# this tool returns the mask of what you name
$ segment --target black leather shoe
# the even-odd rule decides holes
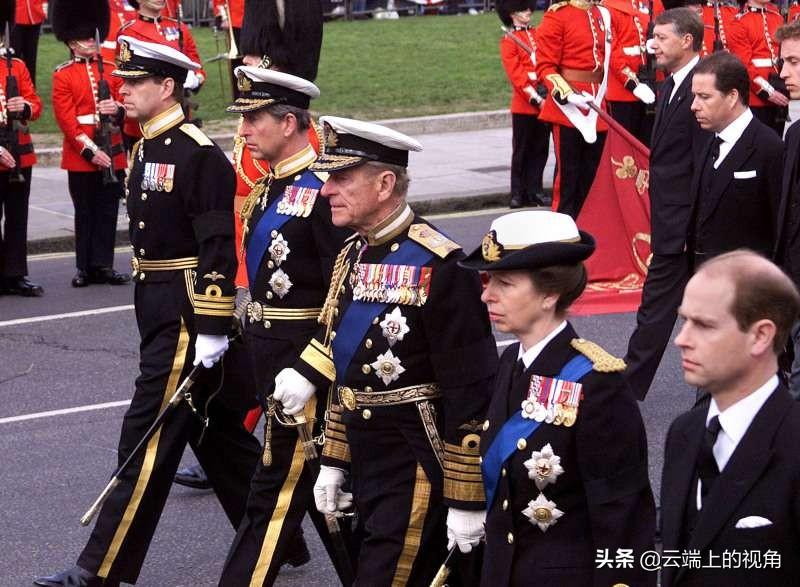
[[[87,287],[89,284],[88,276],[86,272],[79,269],[71,281],[72,287],[79,288]]]
[[[129,274],[125,273],[119,273],[111,268],[101,268],[91,270],[89,274],[89,282],[95,284],[100,284],[121,285],[130,282],[131,278]]]
[[[544,195],[541,191],[534,194],[527,196],[525,205],[531,207],[540,207],[545,206],[544,199]]]
[[[289,544],[283,564],[287,564],[295,568],[307,564],[311,559],[309,551],[303,533],[302,528],[299,528]]]
[[[48,577],[40,577],[35,579],[33,584],[40,587],[100,587],[103,581],[95,575],[76,565],[75,567]]]
[[[522,208],[524,204],[522,196],[518,195],[512,195],[510,200],[509,207],[512,209]]]
[[[37,297],[42,296],[44,292],[42,287],[29,281],[26,277],[20,277],[16,278],[6,278],[3,288],[4,293],[8,295],[17,295],[25,297]]]
[[[197,464],[193,466],[180,469],[176,474],[174,478],[174,482],[180,485],[203,490],[211,489],[211,485],[206,474],[201,465]]]

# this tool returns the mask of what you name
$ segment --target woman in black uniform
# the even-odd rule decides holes
[[[494,393],[481,438],[482,466],[487,499],[486,544],[481,585],[573,586],[656,585],[656,574],[640,567],[640,554],[654,547],[655,507],[648,476],[646,434],[638,406],[621,377],[625,364],[593,343],[580,338],[565,317],[570,306],[584,290],[587,280],[583,261],[594,252],[594,238],[580,231],[568,215],[541,210],[511,213],[495,219],[480,247],[461,263],[464,267],[485,272],[485,288],[482,298],[498,331],[515,335],[519,342],[508,347],[501,357]]]

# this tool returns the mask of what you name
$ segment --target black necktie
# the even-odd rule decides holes
[[[715,458],[713,452],[713,448],[716,442],[721,426],[718,416],[714,416],[709,422],[706,428],[700,450],[698,454],[697,465],[698,476],[701,482],[701,496],[703,505],[714,483],[720,472]]]
[[[714,165],[720,154],[720,147],[723,141],[719,136],[715,136],[703,168],[701,183],[701,188],[704,195],[710,193],[716,171]],[[705,202],[705,204],[711,204],[707,200],[701,197],[700,202],[701,208]]]
[[[668,105],[671,99],[671,95],[675,87],[674,77],[670,75],[663,83],[661,87],[661,91],[663,98],[663,102],[665,108]]]

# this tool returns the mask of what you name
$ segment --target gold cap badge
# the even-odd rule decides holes
[[[119,48],[118,61],[121,63],[125,63],[129,61],[132,57],[128,42],[126,41],[121,41],[119,44]]]
[[[239,90],[244,92],[248,92],[252,90],[252,82],[244,73],[240,73],[237,80],[237,86]]]
[[[488,262],[495,262],[500,260],[503,251],[503,247],[496,239],[496,232],[491,229],[484,237],[481,244],[481,248],[483,259]]]

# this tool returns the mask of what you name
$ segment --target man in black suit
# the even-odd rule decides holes
[[[695,160],[695,171],[692,183],[692,223],[690,227],[689,249],[695,268],[712,256],[742,247],[750,248],[767,256],[773,255],[783,168],[783,143],[771,129],[755,117],[748,107],[749,85],[747,70],[738,58],[727,52],[718,52],[702,60],[695,69],[692,84],[694,99],[691,107],[701,127],[714,133]]]
[[[684,323],[674,343],[680,348],[685,381],[708,392],[710,399],[675,419],[667,435],[661,492],[663,555],[678,554],[673,560],[680,561],[682,552],[699,552],[700,568],[663,565],[662,587],[797,584],[800,568],[800,469],[800,408],[777,377],[777,361],[800,310],[800,294],[787,276],[777,266],[751,251],[740,250],[718,256],[704,264],[686,287],[680,313]],[[751,565],[735,566],[735,560],[747,553]],[[728,568],[723,564],[728,551]]]
[[[699,127],[690,109],[692,73],[698,62],[704,34],[703,22],[695,12],[686,8],[672,8],[656,17],[653,35],[653,46],[658,65],[670,74],[660,88],[651,143],[650,169],[651,239],[652,256],[637,317],[637,327],[630,339],[626,358],[627,368],[624,376],[638,400],[643,400],[651,385],[662,356],[671,336],[683,290],[689,275],[688,257],[685,253],[691,206],[689,193],[694,166],[693,153],[698,150],[706,135]]]
[[[800,125],[795,123],[788,128],[785,138],[785,147],[784,168],[780,204],[778,214],[775,260],[793,280],[796,285],[800,283],[800,214],[800,195],[798,191],[800,144]],[[779,42],[783,64],[780,74],[785,83],[791,99],[800,99],[800,22],[794,22],[778,29],[776,36]],[[794,349],[794,358],[789,379],[789,389],[794,398],[800,398],[800,321],[793,326],[791,337]]]

